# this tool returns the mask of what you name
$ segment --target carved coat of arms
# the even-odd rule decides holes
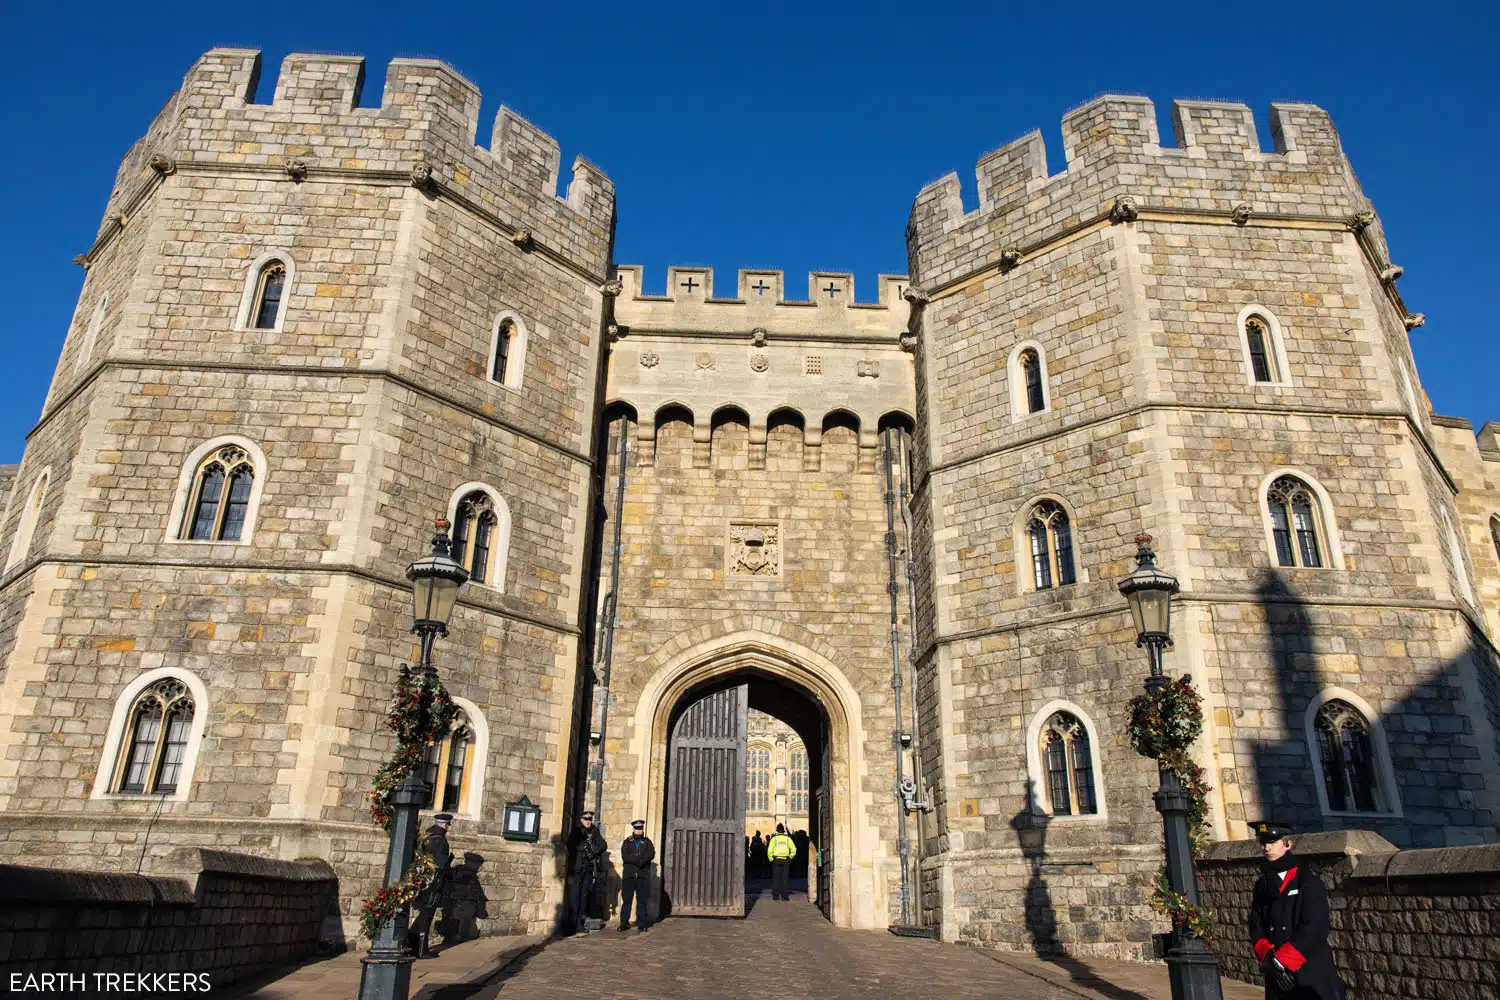
[[[777,576],[779,572],[779,525],[772,523],[742,523],[736,522],[729,525],[729,571],[731,576]]]

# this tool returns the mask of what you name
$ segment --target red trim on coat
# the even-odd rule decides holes
[[[1290,883],[1295,877],[1299,869],[1297,867],[1293,867],[1286,872],[1283,877],[1277,894],[1284,893]]]
[[[1258,961],[1264,962],[1268,954],[1274,950],[1274,946],[1265,938],[1260,938],[1254,945],[1254,950]]]
[[[1305,958],[1292,944],[1286,943],[1276,949],[1275,956],[1280,963],[1291,972],[1297,972],[1305,963]]]

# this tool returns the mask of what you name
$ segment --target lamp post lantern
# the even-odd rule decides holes
[[[1150,534],[1137,535],[1137,568],[1118,583],[1119,589],[1128,602],[1137,632],[1137,646],[1146,646],[1150,659],[1150,674],[1144,683],[1148,694],[1154,696],[1169,683],[1163,671],[1163,649],[1171,645],[1170,620],[1172,597],[1180,591],[1178,580],[1156,566]],[[1167,871],[1170,887],[1196,907],[1199,903],[1188,820],[1192,799],[1175,772],[1159,765],[1159,789],[1153,796],[1157,810],[1163,816]],[[1223,1000],[1217,959],[1201,939],[1174,926],[1166,958],[1173,1000]]]
[[[421,711],[428,711],[429,678],[437,675],[431,659],[435,638],[448,635],[447,625],[453,611],[459,590],[470,575],[450,554],[449,521],[438,520],[430,554],[409,565],[406,574],[412,588],[414,621],[413,630],[420,638],[420,662],[412,669],[422,696]],[[381,925],[363,962],[359,1000],[407,1000],[413,956],[407,941],[408,912],[403,906]],[[383,885],[388,889],[400,883],[412,863],[418,834],[419,813],[431,793],[419,766],[409,769],[391,797],[392,811],[389,845]]]

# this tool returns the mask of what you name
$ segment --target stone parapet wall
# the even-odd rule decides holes
[[[13,973],[63,973],[90,976],[94,973],[182,973],[208,977],[208,988],[221,987],[261,970],[273,969],[314,954],[331,954],[346,947],[337,919],[338,881],[326,861],[277,861],[208,849],[191,851],[197,887],[180,878],[0,865],[0,966]]]
[[[1380,836],[1360,830],[1307,835],[1296,840],[1297,855],[1329,886],[1334,959],[1352,1000],[1405,1000],[1412,997],[1442,997],[1448,1000],[1477,1000],[1495,996],[1500,983],[1500,845],[1492,844],[1399,852]],[[1248,914],[1253,886],[1261,865],[1258,845],[1251,840],[1213,844],[1200,868],[1204,902],[1217,914],[1221,963],[1224,975],[1251,982],[1261,981],[1248,933]]]

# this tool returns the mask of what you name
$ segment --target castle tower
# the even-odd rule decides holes
[[[565,197],[557,197],[558,144],[506,108],[498,113],[489,149],[475,147],[480,96],[475,86],[440,61],[398,59],[389,66],[379,107],[361,107],[362,58],[292,54],[282,65],[270,105],[253,104],[261,64],[258,52],[222,49],[204,55],[122,164],[96,242],[80,259],[88,274],[43,413],[30,436],[5,519],[4,674],[0,679],[0,824],[5,861],[170,873],[178,847],[211,846],[281,857],[323,856],[338,870],[346,929],[382,874],[386,836],[369,819],[366,796],[393,743],[383,724],[399,664],[415,655],[405,565],[429,551],[434,519],[448,517],[473,576],[435,661],[462,710],[457,729],[434,750],[435,803],[457,813],[455,845],[482,855],[491,929],[549,930],[558,893],[553,851],[499,838],[502,807],[524,794],[542,807],[541,842],[560,833],[574,716],[591,499],[591,462],[614,214],[611,182],[580,159]]]
[[[1133,753],[1125,736],[1125,702],[1148,670],[1115,583],[1131,569],[1137,531],[1154,534],[1160,563],[1181,579],[1168,673],[1193,675],[1208,716],[1198,762],[1207,770],[1213,836],[1245,838],[1247,822],[1269,815],[1312,829],[1363,827],[1409,847],[1494,839],[1499,785],[1493,652],[1462,549],[1451,540],[1456,485],[1434,451],[1432,421],[1419,407],[1407,332],[1422,321],[1406,313],[1383,239],[1323,110],[1294,103],[1271,107],[1275,151],[1261,151],[1249,108],[1228,103],[1175,102],[1176,148],[1161,145],[1151,102],[1106,95],[1063,118],[1066,172],[1048,177],[1040,134],[1034,132],[979,161],[977,210],[965,212],[952,174],[918,194],[907,230],[913,280],[919,288],[917,503],[919,602],[921,732],[935,734],[922,758],[939,817],[925,860],[924,904],[945,933],[1040,949],[1120,951],[1145,940],[1155,915],[1139,905],[1161,863],[1154,767]]]

